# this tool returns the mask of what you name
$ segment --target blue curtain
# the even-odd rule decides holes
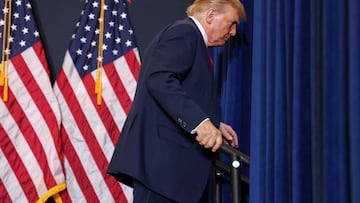
[[[213,57],[215,70],[215,75],[218,85],[218,89],[220,97],[220,102],[222,109],[222,117],[224,122],[231,125],[238,134],[239,142],[239,150],[246,154],[250,154],[250,132],[251,102],[251,95],[252,43],[252,18],[249,18],[245,23],[241,23],[237,28],[237,32],[236,36],[232,37],[225,46],[217,48],[213,48],[210,50]],[[231,201],[231,195],[230,180],[228,176],[223,175],[222,190],[222,202],[226,203]],[[252,15],[252,10],[247,8],[252,8],[251,1],[247,0],[241,0],[247,10],[247,15]],[[242,188],[241,192],[245,200],[248,201],[249,187],[245,184]],[[221,156],[220,158],[223,162],[228,164],[230,163],[227,156]],[[244,175],[249,176],[249,172],[248,168],[241,168],[241,171]]]
[[[239,26],[237,35],[223,48],[212,49],[216,67],[216,76],[218,81],[224,121],[230,123],[240,135],[240,150],[250,155],[251,159],[250,170],[243,172],[250,176],[249,202],[256,203],[322,202],[327,203],[349,202],[354,203],[360,202],[360,46],[360,0],[252,0],[243,0],[249,20]],[[224,202],[230,202],[229,191],[223,190]]]

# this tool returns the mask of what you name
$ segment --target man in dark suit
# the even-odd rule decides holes
[[[237,135],[231,127],[221,122],[218,101],[216,93],[211,60],[208,54],[208,46],[222,46],[232,36],[236,35],[236,27],[240,20],[244,20],[246,16],[243,6],[238,0],[196,0],[187,9],[188,18],[174,23],[166,27],[155,37],[146,51],[143,59],[137,88],[134,100],[108,168],[107,172],[122,182],[131,184],[134,188],[134,202],[143,203],[179,202],[186,203],[194,203],[199,202],[205,190],[211,169],[211,163],[212,153],[218,149],[224,140],[234,147],[238,144]]]

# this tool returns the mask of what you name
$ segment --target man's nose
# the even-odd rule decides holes
[[[231,28],[230,32],[228,33],[232,36],[235,36],[236,34],[236,25],[233,25]]]

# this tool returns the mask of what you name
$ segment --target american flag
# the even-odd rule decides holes
[[[64,147],[67,193],[62,196],[64,200],[69,199],[73,202],[132,202],[132,189],[116,181],[113,177],[106,174],[106,170],[122,127],[130,108],[135,92],[140,64],[140,60],[126,8],[127,4],[121,0],[90,0],[86,3],[70,45],[65,55],[62,67],[55,82],[54,90],[58,100],[62,117],[61,135]],[[95,93],[95,88],[98,75],[100,73],[101,93]],[[100,94],[101,101],[100,105],[97,98]],[[99,25],[103,22],[103,28]]]
[[[57,101],[51,85],[46,57],[32,13],[32,9],[29,0],[0,0],[1,11],[0,20],[0,44],[2,49],[1,56],[2,65],[0,71],[0,157],[0,202],[44,202],[52,195],[57,201],[59,197],[58,193],[66,189],[65,178],[63,170],[63,162],[61,149],[60,128],[60,113]]]

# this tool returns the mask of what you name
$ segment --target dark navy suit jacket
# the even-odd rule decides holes
[[[219,123],[219,109],[211,63],[208,55],[208,51],[201,33],[189,17],[166,27],[155,37],[146,51],[142,62],[137,89],[133,103],[123,128],[108,168],[107,172],[115,177],[120,181],[126,183],[127,178],[136,179],[154,191],[178,202],[190,203],[198,201],[205,189],[211,168],[211,152],[205,149],[198,144],[190,132],[205,118],[209,118],[217,127]]]

